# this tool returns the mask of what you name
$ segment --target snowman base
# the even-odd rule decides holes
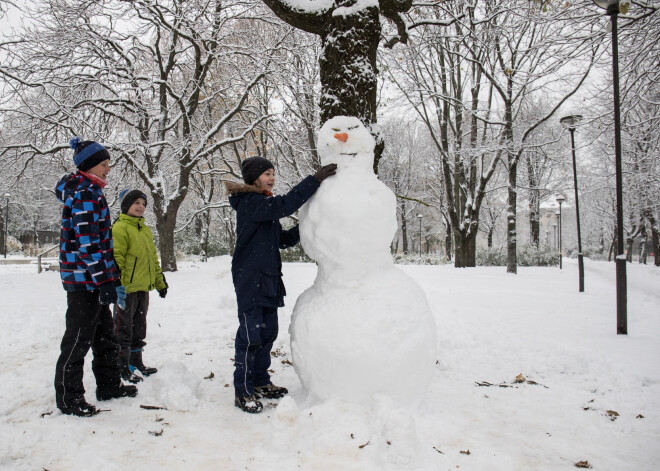
[[[320,279],[297,299],[290,328],[292,359],[297,374],[308,397],[308,402],[338,399],[351,403],[368,405],[376,394],[389,397],[397,407],[414,410],[421,401],[431,379],[436,359],[436,326],[423,290],[399,268],[392,266],[376,275],[366,276],[355,282],[341,285],[330,284]]]

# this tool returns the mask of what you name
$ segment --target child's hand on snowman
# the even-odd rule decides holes
[[[337,164],[333,163],[324,166],[315,173],[314,176],[320,183],[328,177],[336,174]]]

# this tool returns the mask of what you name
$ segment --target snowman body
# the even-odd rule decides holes
[[[395,196],[372,172],[374,138],[356,117],[335,117],[324,124],[319,133],[318,149],[323,165],[334,163],[338,165],[337,174],[325,180],[319,189],[300,211],[301,242],[307,254],[318,263],[318,273],[313,285],[300,296],[295,305],[290,329],[293,363],[304,389],[312,400],[341,399],[349,402],[368,403],[378,394],[388,396],[400,407],[415,407],[422,398],[430,380],[435,362],[436,338],[435,322],[423,290],[401,270],[394,266],[390,252],[390,245],[397,228]]]

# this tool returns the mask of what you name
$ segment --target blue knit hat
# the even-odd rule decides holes
[[[78,169],[84,172],[89,170],[105,160],[110,160],[110,153],[101,145],[93,141],[82,141],[80,137],[72,137],[69,142],[70,147],[74,150],[74,154],[73,158],[75,164]]]

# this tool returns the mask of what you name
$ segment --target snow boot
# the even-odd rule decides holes
[[[135,397],[138,393],[137,387],[132,385],[125,385],[120,383],[120,385],[112,387],[97,388],[96,393],[97,400],[104,401],[109,400],[114,398],[129,397]]]
[[[88,403],[83,399],[65,407],[64,405],[58,407],[62,413],[68,415],[72,415],[80,417],[88,417],[96,415],[100,412],[95,406]]]
[[[119,357],[121,365],[120,374],[121,378],[125,381],[132,383],[137,383],[143,380],[142,377],[134,373],[135,368],[131,366],[129,362],[130,358],[130,352],[127,356],[122,350]]]
[[[257,399],[265,398],[270,399],[277,399],[281,398],[285,395],[288,394],[288,390],[286,388],[277,386],[271,383],[266,385],[253,388]]]
[[[130,363],[131,368],[137,369],[145,376],[149,376],[156,373],[158,369],[154,367],[148,367],[144,365],[142,358],[142,348],[137,350],[131,350]]]
[[[238,396],[235,397],[235,406],[241,409],[245,412],[250,413],[259,413],[263,410],[263,406],[261,402],[257,400],[256,395],[244,397]]]

